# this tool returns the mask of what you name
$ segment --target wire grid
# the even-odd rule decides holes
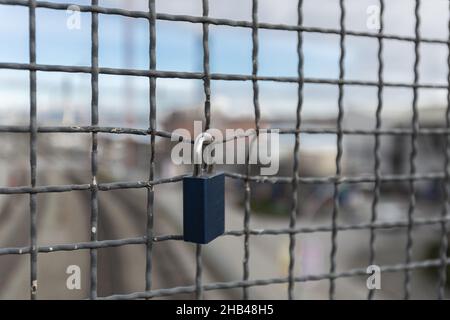
[[[0,0],[0,5],[13,5],[29,7],[29,63],[10,63],[0,62],[0,69],[29,70],[30,88],[30,126],[0,126],[0,132],[22,132],[30,134],[30,153],[31,185],[18,187],[0,187],[0,194],[30,194],[30,246],[22,247],[0,248],[0,255],[30,255],[30,298],[37,299],[37,253],[90,249],[90,299],[97,299],[97,249],[137,244],[146,244],[145,292],[100,297],[110,299],[130,299],[160,297],[183,293],[194,293],[197,298],[202,299],[204,290],[242,288],[242,298],[249,299],[248,287],[288,283],[288,299],[294,299],[294,284],[308,281],[329,280],[329,299],[335,298],[335,279],[366,275],[366,268],[353,269],[343,272],[336,272],[337,237],[338,231],[353,230],[366,230],[370,232],[369,265],[375,261],[376,229],[407,228],[407,245],[405,249],[405,263],[381,266],[381,272],[404,272],[404,299],[411,298],[411,272],[416,269],[439,268],[438,298],[445,298],[446,270],[450,260],[447,256],[447,224],[449,220],[450,190],[449,186],[450,170],[450,39],[442,39],[424,38],[420,36],[420,0],[415,0],[415,37],[384,34],[383,28],[384,0],[379,0],[380,12],[380,28],[377,34],[345,29],[345,0],[339,0],[340,14],[340,29],[303,27],[302,0],[298,1],[298,25],[263,23],[258,21],[258,0],[252,0],[252,21],[243,21],[210,18],[208,0],[202,0],[203,15],[197,16],[155,13],[155,0],[150,0],[147,12],[102,7],[98,5],[98,0],[92,0],[90,5],[79,5],[80,12],[89,12],[92,16],[91,33],[91,66],[44,65],[36,63],[36,8],[65,10],[72,4],[27,0]],[[256,136],[259,132],[260,113],[258,81],[298,83],[298,99],[295,128],[283,129],[276,132],[295,135],[292,176],[282,177],[251,176],[248,164],[245,174],[226,173],[227,178],[244,181],[245,198],[243,230],[227,230],[224,236],[244,237],[243,279],[234,281],[203,284],[202,279],[202,246],[197,244],[195,285],[189,286],[152,290],[152,250],[154,243],[172,240],[183,240],[182,235],[153,235],[154,187],[160,184],[181,182],[184,176],[155,179],[155,136],[171,138],[173,134],[156,129],[156,78],[203,79],[205,99],[204,106],[205,130],[210,129],[211,111],[211,80],[252,81]],[[36,71],[79,73],[91,73],[91,126],[37,126]],[[76,190],[91,190],[91,239],[87,242],[37,247],[36,221],[37,213],[37,194],[42,193],[70,192]],[[44,132],[61,133],[90,133],[92,137],[91,162],[91,184],[56,185],[36,186],[37,135]],[[98,111],[98,74],[142,76],[149,78],[150,113],[148,130],[99,126]],[[108,68],[98,67],[98,14],[116,15],[149,20],[149,70]],[[150,137],[150,164],[149,179],[144,181],[104,183],[97,183],[96,176],[98,167],[97,152],[97,135],[99,133],[144,135]],[[147,188],[147,222],[146,235],[142,237],[98,241],[97,236],[98,210],[98,192],[129,188]],[[181,72],[157,70],[156,65],[156,20],[179,21],[203,24],[203,72]],[[252,75],[210,73],[209,54],[209,25],[252,28]],[[271,77],[258,75],[258,29],[283,30],[297,32],[298,77]],[[250,228],[251,207],[250,203],[251,183],[292,184],[292,203],[288,228],[255,230]],[[289,263],[288,276],[280,278],[249,280],[250,236],[289,235]],[[309,78],[303,76],[303,32],[340,35],[339,79]],[[303,98],[303,87],[305,83],[337,85],[339,92],[337,104],[338,110],[337,129],[301,129]],[[300,133],[315,134],[337,134],[336,174],[325,178],[299,176],[300,159],[299,155]],[[295,258],[296,234],[325,232],[331,234],[330,273],[301,276],[295,276]],[[300,184],[321,184],[334,183],[333,207],[331,224],[312,227],[297,226],[296,220],[299,209],[298,190]],[[345,80],[345,36],[369,37],[378,39],[378,81]],[[342,124],[344,113],[343,99],[345,86],[370,86],[378,89],[375,128],[370,130],[343,129]],[[368,183],[374,184],[371,221],[367,223],[342,225],[337,223],[339,212],[339,188],[341,184]],[[373,153],[375,162],[373,174],[355,177],[341,176],[342,143],[344,135],[368,135],[374,137],[375,143]],[[415,62],[413,83],[383,81],[383,39],[414,43]],[[381,129],[382,96],[384,87],[399,87],[413,89],[413,95],[411,128],[393,129]],[[411,136],[410,173],[402,175],[382,175],[380,171],[380,135],[399,136]],[[447,46],[449,51],[448,60],[449,71],[447,84],[419,83],[419,49],[421,43],[433,43]],[[378,204],[380,197],[380,187],[383,182],[397,182],[408,181],[410,199],[407,219],[387,222],[378,220]],[[418,89],[447,89],[446,128],[420,128],[418,120]],[[419,135],[445,135],[445,166],[441,172],[416,173],[417,139]],[[437,218],[414,218],[416,200],[415,181],[437,180],[441,181],[444,194],[441,217]],[[412,262],[413,226],[440,225],[442,234],[439,259]],[[374,290],[368,290],[368,299],[373,299]],[[194,142],[178,136],[179,140]]]

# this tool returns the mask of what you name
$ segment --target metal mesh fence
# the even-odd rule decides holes
[[[380,0],[381,27],[377,33],[346,30],[345,22],[345,0],[339,0],[340,14],[340,29],[303,27],[302,0],[298,4],[298,25],[263,23],[258,21],[258,0],[252,0],[252,21],[210,18],[208,0],[202,0],[203,16],[196,16],[156,13],[154,0],[149,0],[148,12],[101,7],[96,0],[92,0],[90,5],[79,5],[80,11],[90,13],[92,18],[91,33],[91,66],[50,65],[36,63],[36,8],[66,10],[70,4],[29,0],[0,0],[0,5],[26,6],[29,11],[29,63],[0,63],[0,69],[28,70],[30,91],[30,126],[0,126],[0,132],[29,133],[31,185],[18,187],[0,187],[0,194],[29,194],[30,226],[31,244],[25,247],[0,248],[0,255],[30,255],[31,275],[31,299],[36,299],[38,253],[90,249],[90,299],[97,299],[97,249],[138,244],[145,245],[147,249],[145,281],[145,291],[101,298],[116,299],[147,298],[194,292],[197,298],[202,298],[204,290],[242,288],[242,298],[249,299],[249,287],[288,283],[288,299],[294,299],[294,287],[299,282],[329,280],[329,298],[335,298],[335,281],[339,278],[366,275],[366,267],[336,272],[337,240],[338,232],[353,230],[367,230],[370,234],[368,265],[373,264],[376,256],[375,247],[377,229],[406,228],[407,236],[404,263],[381,266],[381,272],[404,272],[404,298],[409,299],[411,292],[411,274],[414,269],[439,268],[438,298],[444,298],[447,266],[450,262],[447,256],[447,224],[450,218],[449,214],[450,104],[450,72],[447,84],[419,83],[420,45],[426,42],[450,47],[450,39],[423,38],[420,34],[420,0],[415,0],[415,37],[385,34],[383,30],[384,1]],[[156,125],[156,87],[158,78],[201,79],[204,85],[204,108],[205,130],[209,129],[211,120],[211,80],[252,81],[256,134],[260,129],[259,81],[298,83],[298,98],[295,128],[281,129],[280,134],[295,135],[292,176],[270,177],[251,175],[249,164],[245,174],[226,173],[226,178],[242,180],[245,188],[245,198],[243,230],[227,230],[224,236],[244,237],[243,278],[228,282],[202,283],[202,246],[197,244],[195,285],[154,290],[152,286],[152,249],[156,243],[164,241],[178,241],[184,238],[180,235],[154,235],[153,228],[155,185],[180,182],[183,176],[155,179],[155,137],[171,138],[171,133],[159,130]],[[38,71],[91,74],[91,126],[37,126],[36,75]],[[36,218],[37,214],[37,194],[67,192],[75,190],[89,190],[91,194],[91,241],[63,245],[37,246]],[[37,135],[50,132],[55,133],[90,133],[92,137],[91,162],[91,184],[52,185],[38,186],[36,182]],[[99,74],[139,76],[149,78],[150,114],[148,130],[99,126],[98,105],[99,92],[98,85]],[[98,15],[116,15],[148,20],[150,38],[149,47],[149,70],[98,67]],[[148,180],[131,182],[97,183],[97,133],[142,135],[150,138],[150,169]],[[147,188],[147,220],[146,235],[141,237],[99,241],[97,237],[98,209],[98,192],[129,188]],[[156,20],[189,22],[203,25],[203,72],[180,72],[156,70]],[[210,73],[209,25],[250,28],[252,32],[252,75]],[[251,207],[250,203],[251,183],[292,184],[292,199],[289,224],[286,228],[257,230],[250,228]],[[258,76],[258,33],[260,29],[284,30],[297,33],[298,73],[297,77]],[[249,238],[263,235],[289,235],[289,268],[287,277],[250,280],[249,259],[250,255]],[[303,77],[303,33],[337,34],[340,38],[339,79]],[[325,177],[305,177],[298,174],[301,161],[299,156],[300,134],[335,134],[337,138],[336,175]],[[338,89],[338,113],[336,129],[302,129],[303,88],[305,83],[335,85]],[[298,190],[301,184],[327,184],[334,184],[333,205],[331,224],[313,227],[299,226],[296,221],[299,208]],[[329,273],[295,276],[295,260],[296,234],[327,232],[331,237]],[[378,40],[378,81],[346,80],[344,62],[346,49],[345,40],[347,36],[374,38]],[[364,130],[343,129],[344,105],[343,100],[346,86],[368,86],[377,88],[376,128]],[[338,224],[339,208],[339,189],[342,184],[373,183],[373,197],[370,222],[355,224]],[[386,82],[383,78],[383,43],[385,39],[414,43],[414,82]],[[345,135],[373,136],[375,143],[373,153],[375,163],[372,174],[351,177],[342,175],[341,162],[343,151],[343,139]],[[385,87],[410,88],[413,93],[412,111],[413,115],[410,128],[382,129],[383,91]],[[411,150],[409,157],[409,174],[381,175],[380,136],[410,136]],[[409,206],[407,220],[387,221],[378,220],[378,206],[382,182],[403,182],[409,184]],[[448,89],[445,128],[420,128],[418,118],[418,89]],[[416,169],[417,141],[419,135],[442,135],[445,139],[445,165],[441,171],[418,174]],[[416,197],[415,182],[425,180],[441,181],[443,191],[442,214],[436,218],[415,218]],[[441,228],[440,259],[412,261],[413,227],[438,224]],[[374,291],[368,290],[368,299],[373,298]],[[450,53],[447,64],[450,70]]]

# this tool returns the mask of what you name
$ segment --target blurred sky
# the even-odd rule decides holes
[[[90,13],[81,13],[81,29],[71,30],[65,26],[69,15],[65,10],[52,10],[37,8],[37,63],[90,66]],[[90,123],[90,75],[38,72],[38,119],[41,124],[64,122],[82,125]],[[111,15],[99,15],[99,65],[103,67],[148,69],[148,21]],[[148,115],[148,78],[100,75],[100,124],[125,124],[125,113],[130,113],[135,126],[145,126]],[[182,22],[157,21],[157,70],[202,71],[202,25]],[[210,25],[211,72],[237,74],[251,74],[251,29]],[[298,60],[296,50],[297,33],[290,31],[259,30],[259,74],[271,76],[296,76]],[[26,7],[0,5],[0,62],[28,62],[28,11]],[[304,76],[335,79],[338,75],[339,47],[339,35],[304,33]],[[0,124],[27,123],[28,98],[28,75],[26,71],[0,70]],[[158,120],[173,110],[192,108],[202,104],[202,80],[157,79]],[[377,81],[377,39],[348,36],[346,40],[345,79]],[[232,116],[253,116],[252,87],[250,82],[212,81],[212,110],[220,109]],[[297,86],[293,84],[265,82],[260,81],[260,100],[263,119],[281,117],[294,117],[297,100]],[[406,82],[411,83],[413,79],[414,43],[384,40],[384,81]],[[445,45],[421,44],[420,82],[445,84],[447,76],[447,49]],[[448,0],[422,0],[421,15],[421,36],[446,39],[448,35]],[[414,36],[414,0],[385,1],[385,32],[389,34]],[[305,84],[304,115],[334,116],[337,112],[337,87],[328,85]],[[304,0],[304,26],[339,28],[339,0]],[[259,0],[259,21],[263,22],[297,24],[297,0]],[[251,0],[210,0],[210,16],[251,21]],[[376,88],[346,86],[344,103],[347,110],[375,113],[376,105]],[[379,2],[375,0],[346,0],[346,29],[351,30],[377,32],[366,28],[367,7]],[[386,88],[384,94],[385,113],[410,114],[412,90],[404,89]],[[157,12],[200,16],[202,12],[201,0],[158,0]],[[420,90],[419,103],[421,107],[444,105],[446,100],[446,90]],[[142,10],[148,10],[147,0],[122,1],[100,0],[100,6]],[[90,4],[88,0],[70,1],[75,4]]]

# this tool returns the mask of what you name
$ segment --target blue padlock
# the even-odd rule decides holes
[[[224,188],[225,182],[225,178],[223,173],[212,173],[212,166],[208,166],[208,170],[203,173],[202,162],[203,144],[212,142],[213,138],[209,133],[202,133],[196,139],[194,145],[194,174],[183,178],[183,237],[185,241],[201,244],[206,244],[224,233],[225,225],[225,205],[224,198],[225,192]]]

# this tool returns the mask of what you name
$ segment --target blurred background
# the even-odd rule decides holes
[[[38,126],[90,126],[91,87],[89,74],[50,72],[37,72]],[[67,28],[70,11],[36,8],[37,64],[91,66],[90,13],[80,13],[80,28]],[[38,133],[37,185],[90,184],[90,161],[91,135],[86,133]],[[89,241],[90,191],[38,194],[38,245]],[[149,43],[148,20],[99,14],[99,67],[148,70],[149,66]],[[99,125],[145,129],[149,126],[149,78],[100,74],[99,79]],[[89,285],[89,250],[43,253],[38,258],[38,298],[87,298]],[[99,134],[99,183],[147,180],[149,171],[149,138],[133,135]],[[181,127],[192,131],[193,121],[204,121],[204,94],[202,80],[174,79],[157,79],[157,128],[169,132]],[[157,20],[157,70],[203,72],[202,24]],[[145,236],[146,214],[146,189],[99,192],[99,240]],[[99,250],[99,296],[144,291],[145,246],[136,245]],[[217,128],[254,128],[253,84],[248,81],[213,81],[211,85],[211,126]],[[250,75],[252,71],[252,50],[251,29],[209,25],[211,73]],[[164,241],[154,245],[154,289],[193,285],[195,273],[195,246],[181,241]],[[250,228],[255,229],[279,229],[288,227],[292,201],[291,184],[252,184]],[[259,76],[297,76],[297,32],[259,29]],[[242,280],[243,237],[225,236],[203,247],[204,283]],[[259,235],[250,237],[250,280],[287,276],[289,260],[289,235]],[[298,96],[298,84],[259,81],[262,128],[294,128]],[[339,79],[340,35],[303,32],[304,76],[308,78]],[[0,69],[0,126],[29,125],[29,71]],[[0,5],[0,62],[28,63],[28,7]],[[338,89],[336,85],[305,83],[303,93],[302,128],[336,130]],[[0,137],[0,186],[22,186],[30,184],[28,134],[1,132]],[[300,175],[306,177],[327,177],[335,174],[336,134],[300,134]],[[28,195],[0,195],[0,248],[29,246],[29,218]],[[333,184],[301,184],[299,190],[298,227],[330,225],[333,206]],[[330,232],[297,234],[295,275],[300,276],[329,273]],[[377,38],[346,36],[345,80],[378,81]],[[373,130],[377,105],[377,86],[345,86],[343,128]],[[155,186],[155,235],[182,234],[182,201],[181,182]],[[339,225],[370,222],[374,183],[341,184]],[[385,39],[383,43],[384,81],[412,83],[414,78],[414,42]],[[344,135],[343,175],[351,177],[374,175],[374,135]],[[337,272],[367,267],[369,260],[369,229],[341,231],[338,236]],[[4,256],[0,257],[0,298],[29,298],[29,256]],[[411,88],[385,87],[383,91],[382,129],[411,128],[413,92]],[[409,174],[410,136],[381,135],[381,170],[383,175]],[[446,85],[448,47],[442,44],[420,43],[419,83]],[[410,197],[407,182],[384,182],[377,210],[381,221],[406,221]],[[447,89],[418,89],[419,122],[421,128],[445,128]],[[448,39],[449,12],[447,0],[422,1],[420,33],[423,38]],[[445,136],[420,134],[418,139],[417,174],[444,173]],[[398,0],[385,3],[384,30],[387,34],[414,37],[414,0]],[[377,231],[375,264],[392,265],[405,262],[406,228]],[[335,0],[303,0],[304,26],[339,29],[339,2]],[[416,181],[417,199],[415,218],[439,218],[444,207],[440,180]],[[439,223],[414,227],[413,261],[439,258],[441,234]],[[297,0],[259,0],[259,22],[297,25]],[[243,183],[239,180],[226,179],[226,230],[242,230],[244,215]],[[210,17],[251,21],[251,0],[210,0]],[[156,179],[192,172],[192,167],[174,165],[170,158],[172,143],[165,138],[156,137]],[[367,7],[378,4],[377,0],[346,0],[345,26],[349,30],[378,33],[367,28]],[[436,298],[439,269],[413,270],[412,298]],[[156,12],[202,16],[201,0],[157,0]],[[337,298],[363,299],[367,296],[366,276],[336,279]],[[382,288],[376,292],[375,298],[396,299],[403,297],[403,272],[382,274]],[[329,280],[296,283],[295,296],[300,299],[327,299]],[[294,136],[286,134],[280,140],[280,177],[292,176]],[[251,298],[286,299],[287,283],[249,288]],[[148,11],[147,0],[99,0],[99,6]],[[66,289],[66,267],[73,264],[81,266],[82,290]],[[241,289],[204,292],[206,298],[241,298]],[[245,173],[242,165],[225,165],[216,169],[231,172]],[[72,0],[72,4],[89,5],[90,1]],[[174,297],[191,299],[192,293]]]

